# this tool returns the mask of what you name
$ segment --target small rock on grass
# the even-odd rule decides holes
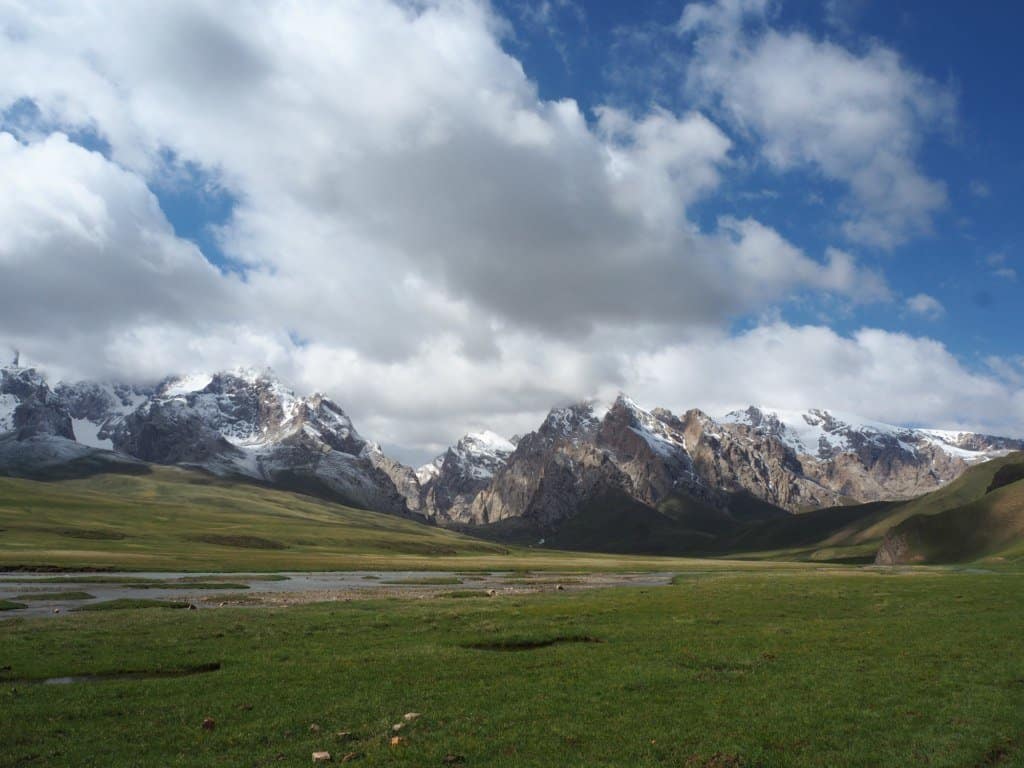
[[[412,712],[407,712],[403,717],[404,722],[410,722],[415,720],[422,716],[420,713]]]
[[[309,726],[309,732],[315,734],[320,733],[321,729],[319,725],[314,723]]]
[[[390,738],[390,746],[398,746],[406,742],[405,737],[395,736]]]
[[[335,733],[336,738],[342,741],[347,741],[356,739],[353,733],[349,731],[339,731]]]
[[[340,762],[344,763],[348,762],[352,762],[359,759],[363,757],[363,753],[353,752],[349,752],[342,757]]]
[[[312,753],[312,763],[326,763],[331,761],[331,756],[329,752],[325,751],[318,751]]]
[[[398,732],[404,727],[404,723],[397,723],[392,726],[392,731],[397,733]]]
[[[202,727],[204,730],[211,731],[215,729],[216,724],[214,719],[210,717],[206,717],[202,722]]]

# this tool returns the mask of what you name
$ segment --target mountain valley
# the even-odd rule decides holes
[[[710,555],[796,549],[808,556],[869,561],[885,539],[880,561],[927,560],[912,544],[936,538],[890,512],[952,487],[975,471],[987,476],[1003,466],[1002,485],[1018,484],[1012,452],[1024,450],[1024,441],[974,433],[898,427],[821,409],[796,412],[752,406],[716,418],[696,409],[677,415],[659,407],[648,411],[623,394],[607,407],[587,402],[554,408],[536,430],[511,441],[488,431],[468,434],[431,462],[414,470],[387,456],[380,446],[362,437],[339,405],[322,394],[299,396],[267,371],[244,370],[170,377],[151,387],[91,382],[49,384],[40,371],[10,365],[0,369],[0,473],[36,479],[79,477],[101,472],[144,473],[153,464],[201,470],[217,477],[319,496],[341,504],[450,528],[484,539],[541,547],[625,553]],[[1008,543],[1016,540],[1016,488],[999,492],[998,525]],[[896,539],[884,537],[896,525],[904,525]],[[948,523],[959,531],[970,523]]]

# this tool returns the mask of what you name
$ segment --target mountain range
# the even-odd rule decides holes
[[[547,546],[650,552],[714,552],[752,526],[769,525],[812,510],[908,499],[945,487],[970,467],[1024,448],[1023,440],[973,433],[893,426],[827,410],[790,411],[754,406],[715,417],[694,409],[678,415],[659,407],[648,411],[623,394],[607,407],[585,402],[554,408],[534,432],[508,440],[492,432],[470,433],[428,464],[415,469],[387,457],[378,445],[361,437],[340,405],[319,393],[300,397],[268,371],[243,370],[169,377],[152,387],[94,382],[51,383],[36,369],[11,365],[0,368],[0,474],[46,478],[105,471],[142,472],[150,464],[178,465],[335,499],[348,505],[465,530],[480,536]]]

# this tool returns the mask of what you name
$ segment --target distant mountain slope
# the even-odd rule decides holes
[[[966,562],[987,556],[1003,556],[1016,557],[1024,554],[1024,454],[1014,454],[1001,462],[999,467],[984,467],[987,471],[969,479],[965,474],[964,490],[969,487],[971,492],[956,495],[957,505],[949,506],[953,497],[948,494],[938,499],[923,498],[907,505],[902,521],[888,530],[877,554],[876,563],[884,564]]]
[[[1024,472],[1024,453],[1015,453],[969,468],[961,477],[940,489],[908,501],[879,502],[830,508],[749,526],[717,542],[721,552],[751,553],[788,559],[851,560],[889,564],[903,562],[955,561],[969,557],[969,551],[983,551],[958,542],[969,539],[979,542],[988,541],[994,546],[1015,536],[1012,521],[977,513],[996,503],[1000,514],[1010,514],[1017,493],[1024,489],[1015,478]],[[936,545],[955,528],[938,521],[946,516],[958,522],[957,534],[949,539],[946,550]],[[935,537],[928,533],[935,526]]]
[[[168,378],[152,389],[90,382],[62,383],[51,390],[42,376],[34,370],[9,366],[0,369],[0,428],[15,432],[0,437],[0,468],[7,474],[29,476],[81,474],[86,467],[100,470],[135,461],[196,467],[224,476],[241,476],[279,487],[320,494],[354,506],[400,515],[416,511],[418,495],[412,470],[385,457],[377,446],[361,438],[340,406],[318,393],[300,398],[268,372],[242,370]]]
[[[933,515],[920,515],[909,518],[889,532],[876,557],[877,564],[957,563],[972,561],[983,557],[1016,558],[1024,554],[1024,481],[1019,481],[994,491],[984,497],[964,506]]]
[[[853,501],[863,502],[914,497],[939,488],[957,477],[970,465],[987,461],[1012,451],[1024,449],[1024,441],[972,433],[906,428],[863,419],[856,416],[820,409],[798,412],[753,407],[728,414],[720,421],[724,425],[734,425],[733,437],[761,437],[792,452],[799,462],[799,474],[808,481],[827,490],[832,498],[810,495],[813,509]],[[799,511],[795,503],[783,503],[790,510]]]
[[[827,410],[787,411],[753,406],[715,418],[696,409],[679,415],[661,408],[646,410],[624,394],[608,407],[580,403],[552,409],[538,429],[513,442],[487,431],[468,434],[432,462],[415,470],[387,457],[378,445],[362,437],[339,405],[323,394],[298,395],[269,372],[244,369],[169,377],[153,386],[86,382],[49,384],[37,370],[4,365],[0,369],[0,474],[42,478],[78,476],[107,471],[136,472],[151,464],[200,468],[223,477],[241,477],[274,487],[319,495],[356,507],[469,529],[483,535],[618,551],[634,546],[646,551],[715,552],[729,546],[746,552],[763,545],[832,548],[828,556],[865,558],[891,527],[914,513],[910,506],[891,519],[877,509],[855,508],[856,502],[899,501],[942,489],[967,469],[1024,447],[1024,441],[979,434],[893,426]],[[790,516],[824,508],[805,523],[789,521]],[[987,482],[1012,482],[1009,476]]]
[[[424,514],[444,522],[461,520],[465,518],[472,503],[478,493],[489,486],[495,474],[504,467],[515,448],[512,442],[490,431],[467,434],[443,454],[416,470],[416,476],[420,489],[420,507]]]
[[[608,514],[594,512],[610,498],[623,498],[661,516],[674,506],[687,510],[684,516],[668,521],[645,514],[651,526],[660,530],[666,525],[687,535],[666,537],[691,547],[708,547],[707,534],[717,538],[716,547],[756,548],[758,540],[788,547],[790,538],[809,545],[870,514],[850,506],[852,502],[906,499],[941,488],[972,465],[985,463],[1024,442],[982,435],[901,428],[818,410],[801,413],[776,412],[752,407],[717,420],[695,409],[679,417],[661,408],[648,412],[623,395],[604,413],[587,403],[552,410],[538,431],[524,436],[490,483],[456,521],[518,532],[531,531],[540,540],[561,542],[560,533],[565,525],[582,534],[582,520],[609,532]],[[788,522],[781,510],[796,513],[827,506],[842,510],[817,514],[805,524]],[[880,540],[885,530],[865,534],[857,543]],[[618,547],[611,532],[603,547]],[[516,527],[502,522],[514,518],[523,521]],[[763,538],[755,529],[759,520],[764,529]]]

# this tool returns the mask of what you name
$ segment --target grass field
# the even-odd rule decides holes
[[[1024,577],[1015,574],[983,575],[939,571],[902,574],[806,569],[800,570],[684,575],[671,587],[601,590],[510,598],[410,600],[188,611],[149,609],[72,614],[54,619],[0,621],[0,765],[151,766],[265,766],[309,764],[314,750],[359,755],[356,765],[441,766],[448,755],[472,766],[965,766],[1024,764]],[[409,711],[423,714],[396,733],[405,741],[391,747],[392,728]],[[39,685],[45,677],[92,677],[66,685]]]

